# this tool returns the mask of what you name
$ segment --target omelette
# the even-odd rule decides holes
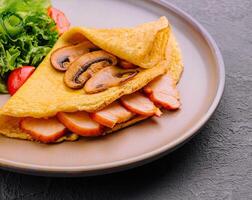
[[[132,28],[123,28],[101,29],[82,27],[74,27],[63,34],[58,40],[51,51],[45,58],[32,75],[25,83],[7,102],[0,110],[0,133],[6,137],[36,141],[44,143],[53,143],[65,141],[76,141],[79,137],[102,136],[153,116],[161,116],[162,109],[177,110],[180,106],[179,94],[176,87],[183,70],[181,54],[170,24],[165,16],[155,21],[142,24]]]

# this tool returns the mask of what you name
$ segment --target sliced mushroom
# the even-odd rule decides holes
[[[54,68],[60,71],[66,71],[70,64],[75,59],[83,54],[96,50],[100,49],[99,48],[89,41],[85,41],[76,45],[69,46],[60,48],[54,51],[51,56],[51,63]]]
[[[111,87],[116,86],[117,86],[134,77],[139,71],[139,69],[122,69],[118,67],[114,66],[109,66],[105,68],[96,73],[94,76],[87,81],[84,87],[85,92],[88,93],[95,93],[103,91]]]
[[[117,58],[114,56],[102,50],[98,50],[100,51],[96,51],[85,54],[80,57],[73,62],[69,67],[64,76],[64,81],[67,86],[73,89],[77,89],[82,88],[85,83],[92,75],[93,74],[103,68],[109,65],[116,65],[117,63]]]
[[[125,69],[133,69],[137,68],[137,66],[125,60],[122,60],[122,58],[119,62],[119,66]]]

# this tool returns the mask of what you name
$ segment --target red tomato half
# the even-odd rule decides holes
[[[57,29],[60,35],[62,34],[69,29],[70,25],[70,23],[66,17],[64,13],[57,9],[52,7],[49,7],[48,10],[48,15],[53,19],[56,24]]]
[[[35,68],[36,67],[30,66],[25,66],[18,68],[12,71],[9,75],[7,84],[8,90],[10,94],[11,95],[15,94],[15,93],[25,82],[31,75],[34,72]]]

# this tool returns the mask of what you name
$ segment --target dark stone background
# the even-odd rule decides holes
[[[252,198],[252,88],[252,0],[169,0],[173,3],[186,11],[202,23],[216,40],[222,52],[226,67],[226,86],[224,96],[218,109],[200,133],[189,142],[181,148],[161,159],[145,166],[124,172],[96,177],[80,178],[54,178],[36,177],[18,174],[0,170],[0,200],[21,199],[118,199],[167,199],[172,200],[183,199],[200,200],[198,199],[215,200],[219,199],[228,200],[248,200]]]

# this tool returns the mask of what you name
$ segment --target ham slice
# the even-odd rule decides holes
[[[60,122],[64,124],[69,130],[78,135],[83,136],[97,136],[102,135],[102,126],[98,123],[90,118],[88,113],[84,111],[78,111],[80,112],[69,113],[65,113],[61,112],[57,114],[57,116]]]
[[[39,141],[45,143],[49,143],[54,142],[66,133],[67,130],[65,126],[58,121],[56,117],[54,117],[47,119],[40,119],[28,117],[23,119],[22,119],[20,123],[20,128],[22,129],[31,136],[34,140]]]
[[[94,113],[90,113],[91,118],[95,121],[107,127],[112,128],[118,123],[122,123],[127,121],[133,117],[134,115],[134,113],[130,112],[117,102],[114,102],[103,109]]]
[[[151,101],[157,105],[165,108],[169,110],[174,110],[179,108],[181,104],[180,103],[179,98],[179,94],[176,88],[176,84],[168,74],[159,77],[151,82],[146,86],[144,87],[144,91],[149,97]]]
[[[135,92],[135,93],[125,96],[124,96],[120,99],[123,105],[124,106],[129,110],[134,113],[145,116],[151,116],[155,115],[159,116],[162,114],[160,110],[154,104],[149,98],[145,97],[142,93],[138,92]]]

